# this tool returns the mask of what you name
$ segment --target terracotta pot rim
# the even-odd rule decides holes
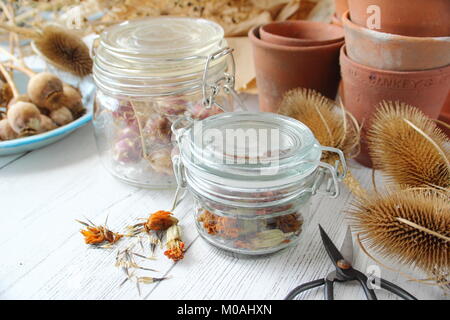
[[[286,46],[272,43],[264,41],[260,39],[259,34],[257,36],[256,32],[260,33],[259,32],[260,25],[253,28],[248,32],[248,36],[254,45],[263,48],[289,52],[299,52],[312,51],[316,50],[321,49],[333,48],[342,46],[344,44],[344,40],[339,42],[334,42],[330,44],[321,45],[315,46],[308,46],[298,47]]]
[[[364,65],[356,62],[348,57],[346,49],[346,44],[341,49],[340,60],[344,60],[348,63],[357,67],[361,69],[367,70],[367,72],[375,72],[381,74],[387,75],[410,76],[429,76],[435,73],[438,74],[445,75],[448,73],[450,76],[450,64],[448,65],[432,69],[423,70],[409,71],[394,71],[383,69],[379,69]]]
[[[350,12],[348,9],[342,16],[341,20],[344,27],[346,26],[359,32],[370,38],[374,38],[379,40],[390,41],[397,41],[420,42],[432,42],[436,41],[443,42],[450,42],[450,36],[438,37],[419,37],[407,36],[389,33],[373,30],[359,25],[351,21],[350,16]]]
[[[309,43],[314,43],[314,45],[309,45],[310,46],[320,46],[337,42],[341,42],[344,41],[344,33],[343,28],[336,25],[313,21],[297,20],[290,20],[286,21],[281,21],[269,23],[260,27],[259,34],[260,32],[260,39],[264,33],[271,38],[276,39],[280,41],[289,41],[297,44],[300,46],[308,46],[308,42]],[[322,39],[314,39],[291,37],[275,33],[273,31],[267,29],[273,26],[277,26],[278,25],[291,25],[297,27],[306,29],[311,26],[316,28],[322,30],[324,34],[335,33],[334,37],[326,37]],[[263,40],[261,41],[273,43],[269,40]],[[335,35],[339,33],[339,36]]]

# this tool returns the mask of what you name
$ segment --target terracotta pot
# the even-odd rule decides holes
[[[304,46],[316,46],[334,43],[344,41],[344,35],[343,28],[330,24],[318,22],[296,20],[298,21],[287,21],[270,23],[265,25],[260,28],[260,36],[261,40],[275,44],[289,46],[303,47]]]
[[[373,14],[372,10],[367,13],[369,6],[374,5],[379,6],[380,23],[378,31],[408,36],[421,37],[437,37],[450,36],[450,0],[352,0],[348,0],[350,11],[352,21],[361,26],[368,27],[367,21]]]
[[[426,115],[433,119],[437,119],[449,93],[450,85],[450,65],[438,69],[412,72],[403,72],[389,71],[371,68],[352,61],[347,55],[343,46],[340,57],[341,73],[343,81],[343,102],[346,107],[364,127],[362,137],[362,148],[361,153],[357,160],[367,166],[371,165],[365,140],[365,128],[370,127],[370,118],[375,110],[377,105],[384,100],[389,101],[401,101],[417,107],[423,111]]]
[[[349,8],[348,0],[335,0],[335,11],[336,15],[338,18],[340,20],[342,16]]]
[[[410,37],[379,32],[362,27],[349,20],[349,12],[346,12],[343,17],[344,30],[346,43],[349,57],[353,60],[357,62],[374,68],[398,71],[409,71],[435,69],[450,64],[450,37]]]
[[[276,112],[283,95],[288,90],[299,87],[312,88],[332,99],[335,98],[340,77],[339,68],[339,51],[344,42],[339,42],[322,46],[298,47],[291,47],[278,45],[262,41],[259,36],[259,26],[249,31],[249,37],[252,43],[257,85],[259,94],[259,105],[261,111]]]

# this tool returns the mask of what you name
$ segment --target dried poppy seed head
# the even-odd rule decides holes
[[[35,40],[36,45],[42,54],[59,68],[78,76],[82,77],[92,73],[93,62],[90,56],[89,50],[85,43],[80,38],[80,37],[71,31],[57,26],[46,26],[44,29],[41,37]]]
[[[54,129],[58,127],[57,126],[48,116],[41,114],[41,127],[39,133],[41,133],[49,131]]]
[[[36,132],[40,130],[40,119],[41,114],[38,108],[34,104],[20,101],[15,104],[10,106],[7,112],[7,118],[12,129],[18,134],[23,134],[27,132]]]
[[[424,115],[419,109],[401,102],[381,102],[372,119],[372,124],[368,132],[367,137],[371,156],[375,168],[382,170],[390,182],[411,187],[435,187],[446,188],[450,187],[450,170],[448,163],[450,156],[449,139],[436,125],[433,121]],[[436,145],[432,143],[405,121],[405,119],[425,133]]]
[[[82,96],[79,90],[65,83],[63,85],[63,92],[64,96],[63,101],[63,105],[69,109],[75,117],[79,117],[80,116],[84,113],[84,109],[82,101]]]
[[[0,121],[0,142],[1,140],[5,141],[15,139],[19,136],[18,135],[12,128],[9,123],[7,119],[3,119],[1,120]]]
[[[43,72],[35,75],[30,78],[27,89],[28,95],[32,102],[41,108],[45,108],[50,110],[54,110],[60,107],[61,100],[63,96],[63,84],[61,80],[57,77],[51,73]]]
[[[73,116],[71,112],[68,108],[64,107],[61,107],[61,108],[54,110],[50,113],[50,117],[53,122],[60,126],[66,125],[67,124],[73,121]]]

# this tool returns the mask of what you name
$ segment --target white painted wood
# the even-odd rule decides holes
[[[97,223],[102,223],[109,216],[108,224],[112,230],[122,230],[128,225],[156,210],[167,208],[175,191],[160,191],[140,189],[126,185],[114,179],[102,166],[97,155],[92,129],[90,125],[79,130],[65,139],[41,150],[36,150],[19,158],[9,157],[0,161],[0,299],[7,299],[245,299],[281,299],[296,285],[324,276],[331,270],[331,265],[321,243],[317,225],[321,224],[338,245],[342,242],[346,229],[345,214],[353,197],[344,189],[339,199],[316,198],[312,203],[309,223],[304,229],[300,245],[271,256],[253,259],[239,259],[231,257],[208,245],[200,238],[195,230],[190,199],[186,199],[175,212],[182,225],[187,248],[185,259],[177,263],[171,262],[159,252],[158,260],[143,262],[146,267],[157,269],[158,273],[146,273],[155,276],[172,276],[169,280],[154,284],[141,285],[143,295],[139,296],[135,286],[129,283],[119,286],[124,277],[121,271],[114,267],[115,249],[92,249],[85,245],[79,232],[80,226],[73,220],[87,217]],[[441,289],[410,282],[393,272],[382,269],[382,276],[400,285],[422,299],[446,299]],[[357,284],[336,285],[335,295],[337,299],[364,299],[363,293]],[[365,186],[371,186],[371,171],[351,162],[352,170]],[[363,271],[372,262],[356,248],[356,266]],[[300,298],[306,299],[323,299],[322,290],[312,290]],[[396,298],[379,291],[380,298]],[[255,105],[254,99],[250,98],[251,105]],[[404,267],[405,272],[412,272]],[[419,278],[420,274],[412,273]]]

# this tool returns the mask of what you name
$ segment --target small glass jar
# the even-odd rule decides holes
[[[126,182],[142,187],[163,188],[175,186],[171,157],[173,149],[171,126],[174,121],[187,115],[195,119],[202,119],[229,109],[234,105],[232,97],[223,93],[221,89],[234,82],[234,70],[226,56],[227,48],[223,29],[217,24],[208,20],[176,17],[159,17],[125,22],[112,27],[101,34],[94,55],[94,78],[97,88],[93,122],[98,150],[103,163],[113,175]],[[212,96],[220,107],[211,104]]]
[[[183,120],[174,123],[173,128],[179,147],[179,152],[173,159],[176,176],[180,188],[187,188],[194,197],[196,226],[200,235],[211,244],[222,249],[243,255],[257,255],[273,253],[297,242],[308,217],[307,212],[311,197],[317,194],[325,194],[332,197],[339,196],[339,180],[345,176],[346,166],[343,154],[339,149],[320,146],[308,127],[294,119],[277,114],[248,112],[232,112],[216,115],[201,121]],[[340,156],[335,166],[320,161],[322,152],[335,152]]]

